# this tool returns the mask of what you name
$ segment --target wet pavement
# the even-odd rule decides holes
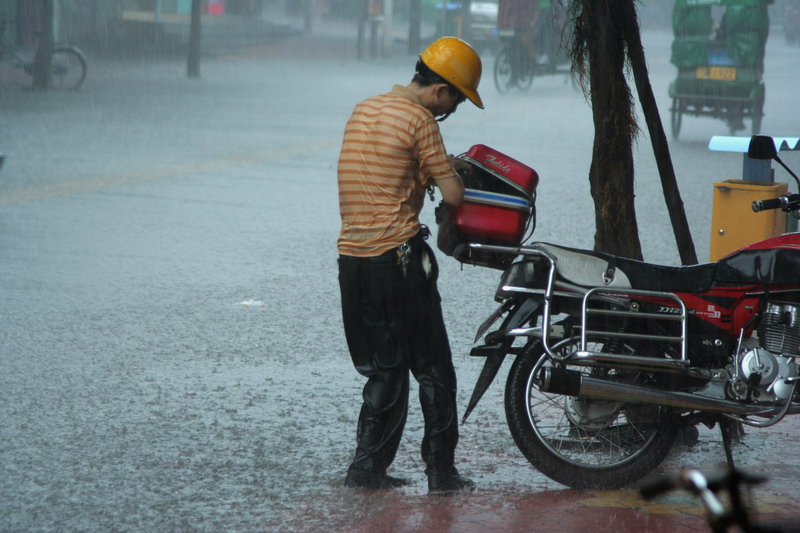
[[[334,487],[321,498],[309,502],[281,527],[306,531],[328,530],[370,532],[374,531],[397,532],[428,531],[468,532],[581,531],[658,532],[662,531],[691,532],[708,530],[707,517],[699,500],[687,492],[675,491],[649,501],[640,496],[636,488],[661,476],[673,475],[684,468],[699,468],[706,472],[717,472],[725,468],[725,458],[718,432],[701,428],[699,441],[691,445],[679,445],[657,471],[640,482],[624,490],[571,490],[552,482],[531,469],[510,446],[487,457],[486,450],[461,445],[462,462],[478,483],[477,492],[448,498],[432,497],[425,493],[424,476],[419,476],[415,486],[394,491],[356,492]],[[743,492],[754,522],[789,523],[787,531],[797,531],[800,526],[800,500],[795,472],[800,456],[793,444],[798,431],[798,421],[791,420],[769,431],[748,429],[744,437],[732,448],[738,468],[768,477],[768,481]]]
[[[503,390],[506,367],[461,431],[459,469],[479,484],[476,493],[448,498],[428,497],[419,452],[422,420],[414,402],[393,473],[411,478],[412,486],[391,492],[364,493],[340,487],[352,452],[361,381],[349,362],[339,316],[335,242],[338,229],[335,170],[342,127],[356,100],[410,80],[414,58],[398,56],[370,61],[356,61],[353,43],[334,27],[319,40],[260,47],[204,60],[202,81],[187,81],[183,63],[172,58],[126,63],[90,57],[90,76],[80,93],[22,91],[18,77],[0,75],[0,151],[8,156],[0,175],[0,529],[4,531],[646,531],[702,531],[703,515],[696,499],[675,493],[649,504],[633,488],[617,491],[571,491],[536,472],[516,448],[504,421]],[[591,248],[593,209],[586,182],[592,147],[591,115],[583,97],[561,77],[538,78],[529,92],[499,95],[491,83],[489,58],[481,90],[487,110],[463,108],[442,125],[446,146],[456,154],[479,142],[493,146],[536,168],[540,175],[536,239]],[[750,429],[733,451],[738,465],[770,477],[752,493],[762,518],[800,517],[798,421],[793,419],[768,429]],[[720,121],[687,118],[672,153],[699,256],[707,257],[712,183],[741,175],[741,155],[708,152],[709,136],[728,133]],[[463,410],[481,363],[467,356],[476,327],[492,310],[498,272],[461,266],[440,254],[441,287],[459,382],[458,399]],[[670,265],[679,262],[646,136],[637,147],[637,204],[645,258]],[[797,53],[777,39],[768,48],[765,133],[797,136]],[[669,475],[687,466],[714,469],[726,462],[718,431],[702,429],[698,444],[677,448],[656,473]],[[666,118],[666,86],[674,75],[666,31],[645,38],[653,85]],[[427,205],[422,219],[433,227],[433,209]],[[783,158],[799,169],[797,153]]]

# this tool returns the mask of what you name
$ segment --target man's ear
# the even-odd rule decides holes
[[[445,83],[441,83],[436,85],[434,89],[434,93],[437,98],[441,98],[446,95],[445,94],[445,93],[449,93],[449,86]]]

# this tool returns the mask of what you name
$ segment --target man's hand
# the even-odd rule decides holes
[[[471,164],[451,154],[448,158],[451,164],[458,173],[460,174],[464,173],[468,174],[472,169]]]

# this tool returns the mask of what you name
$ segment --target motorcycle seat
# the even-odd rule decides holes
[[[659,265],[594,251],[568,248],[545,243],[536,243],[531,247],[541,249],[555,258],[559,275],[569,282],[586,287],[601,286],[668,292],[690,293],[708,291],[714,282],[717,264],[711,263],[688,266],[671,266]]]
[[[632,288],[664,292],[683,293],[700,293],[708,291],[714,282],[717,264],[713,263],[685,266],[667,266],[648,263],[625,258],[616,257],[616,266],[626,272],[632,283]]]

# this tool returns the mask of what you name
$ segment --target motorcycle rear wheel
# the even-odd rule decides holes
[[[514,440],[528,461],[543,474],[557,482],[576,489],[616,489],[629,485],[654,470],[667,456],[676,438],[677,428],[668,410],[655,406],[648,406],[601,400],[590,400],[540,392],[534,383],[532,372],[535,364],[543,355],[540,345],[534,344],[516,359],[509,373],[505,394],[505,402],[507,421]],[[630,372],[625,375],[616,375],[614,379],[641,382],[642,374]]]

